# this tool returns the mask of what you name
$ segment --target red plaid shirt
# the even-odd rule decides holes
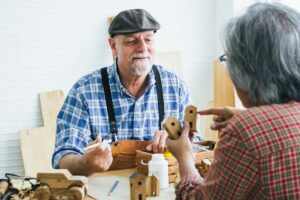
[[[177,199],[280,199],[300,199],[300,104],[295,102],[287,104],[275,104],[251,108],[234,116],[220,137],[217,148],[215,151],[215,158],[212,164],[207,178],[202,180],[195,180],[195,177],[186,176],[179,184],[176,188]]]

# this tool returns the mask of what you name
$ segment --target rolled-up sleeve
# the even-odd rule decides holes
[[[52,164],[54,168],[58,168],[60,159],[64,156],[71,153],[73,154],[82,155],[83,153],[83,148],[87,146],[87,145],[91,140],[89,122],[89,117],[86,108],[84,104],[83,99],[79,92],[75,89],[76,84],[70,91],[58,115],[57,120],[56,139],[54,152],[52,158]]]
[[[177,199],[183,200],[202,199],[246,199],[250,188],[257,182],[257,171],[256,160],[246,147],[240,135],[239,131],[233,131],[229,129],[230,125],[229,124],[226,130],[220,137],[217,148],[216,147],[214,160],[211,166],[208,174],[206,178],[200,181],[194,177],[187,176],[177,185],[176,190]]]

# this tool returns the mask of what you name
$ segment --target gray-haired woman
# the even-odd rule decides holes
[[[206,178],[202,180],[194,165],[191,143],[188,138],[189,128],[186,122],[182,135],[177,141],[168,139],[167,145],[179,162],[181,180],[176,189],[177,199],[300,199],[300,82],[300,14],[291,8],[278,4],[257,3],[251,6],[242,16],[232,19],[226,28],[225,41],[227,56],[226,60],[229,72],[243,105],[249,109],[235,113],[227,109],[212,109],[198,112],[202,114],[213,114],[218,116],[216,125],[222,125],[222,131],[215,154],[215,159]]]

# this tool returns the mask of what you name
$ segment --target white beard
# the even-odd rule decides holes
[[[145,76],[149,73],[151,69],[153,64],[150,59],[146,59],[142,61],[134,61],[130,67],[130,72],[136,76]],[[148,55],[140,54],[134,54],[133,57],[149,57]]]

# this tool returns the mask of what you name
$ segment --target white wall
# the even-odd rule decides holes
[[[204,108],[213,95],[212,65],[215,49],[215,30],[214,1],[196,0],[183,1],[179,0],[163,0],[159,1],[147,0],[89,0],[85,1],[79,0],[7,0],[0,2],[0,111],[0,178],[6,172],[24,174],[17,130],[42,126],[38,93],[56,89],[63,89],[66,94],[74,82],[82,76],[100,67],[111,64],[111,54],[107,41],[108,16],[116,15],[120,10],[132,8],[145,8],[161,22],[162,29],[157,32],[157,51],[181,51],[184,70],[183,76],[189,87],[195,104],[200,108]]]
[[[276,0],[279,1],[284,4],[293,8],[299,11],[300,11],[300,1],[298,0]]]
[[[225,53],[224,52],[222,37],[224,27],[228,21],[233,15],[234,11],[234,1],[232,0],[216,0],[214,1],[215,5],[214,13],[215,33],[214,32],[215,40],[215,54],[214,52],[215,58],[217,58]]]

